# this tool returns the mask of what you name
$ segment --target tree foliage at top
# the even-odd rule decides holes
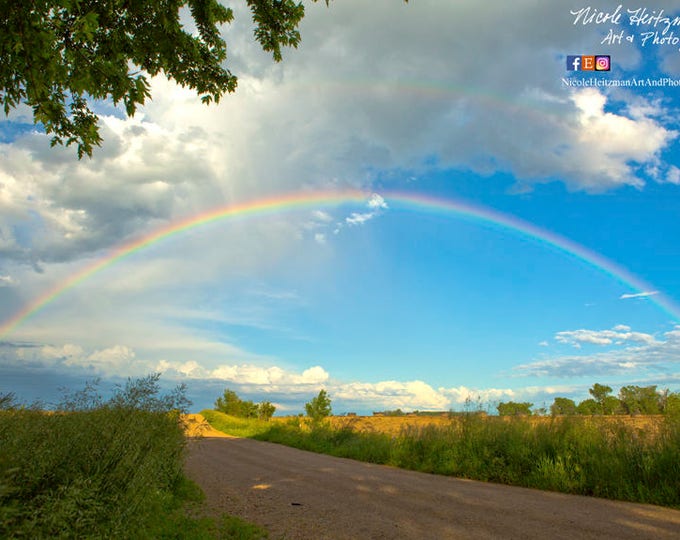
[[[331,415],[332,410],[331,405],[331,400],[325,389],[322,389],[316,397],[309,402],[305,404],[305,410],[308,417],[310,417],[313,421],[318,422]]]
[[[499,416],[528,416],[532,415],[531,407],[533,406],[533,403],[527,402],[516,402],[511,401],[507,402],[502,402],[497,405],[497,408]]]
[[[253,401],[241,399],[234,390],[225,389],[222,396],[218,397],[214,405],[214,409],[232,416],[244,418],[259,418],[265,420],[269,420],[273,415],[277,408],[270,402],[266,400],[256,405]]]
[[[662,414],[673,415],[680,411],[680,392],[671,393],[668,389],[659,392],[656,385],[643,386],[630,385],[621,387],[618,397],[610,395],[612,388],[608,386],[596,383],[589,390],[589,394],[594,397],[582,401],[576,406],[572,399],[560,397],[555,397],[554,402],[550,409],[552,415],[607,415],[626,414],[631,415],[642,414],[647,415]]]
[[[151,96],[147,77],[162,73],[182,86],[195,90],[204,103],[218,102],[223,95],[236,89],[238,79],[224,65],[227,49],[218,27],[233,20],[233,10],[212,0],[0,0],[0,98],[6,114],[22,103],[32,107],[34,122],[43,124],[46,132],[53,135],[51,144],[77,144],[79,158],[92,155],[93,147],[101,144],[97,116],[90,108],[87,100],[112,100],[115,105],[122,103],[130,116]],[[297,47],[301,39],[298,26],[304,15],[304,6],[292,0],[246,0],[256,26],[255,37],[265,51],[272,53],[274,60],[281,61],[281,47]],[[189,12],[196,30],[192,32],[183,26],[179,16],[182,10]]]

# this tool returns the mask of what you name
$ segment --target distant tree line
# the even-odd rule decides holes
[[[271,402],[266,401],[256,404],[252,401],[242,400],[233,390],[225,389],[223,395],[217,399],[214,405],[214,409],[229,415],[244,418],[259,418],[265,420],[269,420],[274,414],[276,408]]]
[[[680,415],[680,392],[671,392],[667,389],[659,391],[656,385],[644,386],[629,385],[621,387],[617,396],[613,396],[611,387],[597,383],[588,390],[592,397],[578,403],[567,397],[555,397],[549,411],[552,416],[573,415],[643,415],[666,414]],[[257,404],[252,401],[241,399],[233,390],[225,389],[223,395],[217,398],[213,409],[229,415],[244,418],[256,418],[269,420],[277,409],[270,401],[264,401]],[[321,421],[332,414],[331,400],[326,391],[322,389],[317,396],[305,405],[306,415],[315,422]],[[509,401],[500,403],[496,406],[499,416],[519,416],[544,415],[549,412],[544,408],[533,409],[534,403]],[[421,411],[405,412],[400,409],[373,412],[374,415],[390,416],[419,415],[429,416],[447,414],[441,411]],[[457,414],[449,410],[448,414],[452,416]]]
[[[256,405],[253,401],[241,399],[234,390],[225,389],[223,395],[217,398],[214,405],[214,410],[233,416],[243,418],[257,418],[265,420],[270,420],[277,408],[270,402],[266,400]],[[331,400],[326,391],[322,388],[317,396],[309,402],[305,404],[305,410],[308,417],[315,422],[319,422],[327,417],[331,415],[332,409],[331,404]]]
[[[611,387],[597,383],[588,390],[592,397],[584,400],[577,404],[574,400],[564,397],[555,397],[553,403],[550,407],[550,414],[554,416],[565,415],[631,415],[680,414],[680,392],[671,392],[667,389],[659,391],[656,385],[644,386],[629,385],[621,387],[617,396],[613,396]],[[544,411],[532,411],[533,403],[508,401],[499,403],[497,407],[499,416],[521,416],[539,413]]]

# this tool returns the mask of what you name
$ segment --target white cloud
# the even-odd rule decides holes
[[[355,212],[345,219],[346,223],[350,225],[362,225],[374,217],[376,215],[373,213],[357,213]]]
[[[453,388],[440,389],[443,395],[447,396],[452,402],[459,405],[468,403],[472,405],[478,402],[484,403],[488,403],[501,400],[517,400],[518,392],[512,389],[508,388],[503,389],[493,388],[476,389],[463,386]]]
[[[46,345],[40,348],[39,351],[41,357],[46,360],[66,360],[79,357],[83,354],[83,350],[80,346],[72,344],[66,344],[61,346],[56,346]]]
[[[374,192],[369,199],[367,204],[369,208],[378,209],[387,209],[388,205],[384,198]]]
[[[0,275],[0,287],[7,287],[15,285],[19,284],[18,283],[12,276],[8,275]]]
[[[333,221],[333,217],[327,212],[319,210],[316,210],[312,212],[312,214],[313,218],[318,221],[328,223]]]
[[[623,332],[632,330],[631,329],[631,327],[627,325],[620,324],[613,327],[613,330],[619,332],[623,331]]]
[[[666,182],[676,185],[680,185],[680,168],[674,165],[672,165],[668,170],[666,178]]]
[[[212,369],[202,366],[195,361],[183,362],[171,362],[163,360],[157,364],[156,369],[172,374],[173,372],[187,377],[199,379],[216,379],[230,382],[239,385],[246,385],[252,387],[259,387],[260,391],[269,392],[296,391],[296,387],[317,387],[328,382],[330,376],[321,366],[314,366],[306,369],[300,373],[291,372],[277,366],[260,366],[252,364],[220,364]]]
[[[605,94],[595,89],[571,91],[555,86],[565,72],[554,51],[572,50],[597,29],[583,27],[576,34],[555,7],[524,0],[513,3],[513,17],[507,17],[500,1],[477,5],[426,0],[405,7],[388,0],[376,0],[369,5],[351,1],[335,4],[329,9],[310,5],[302,27],[303,42],[298,50],[286,52],[285,62],[276,65],[253,42],[247,11],[239,12],[240,22],[224,32],[230,44],[232,67],[241,79],[237,93],[224,98],[219,106],[205,107],[194,94],[160,77],[152,80],[153,98],[133,120],[102,116],[103,147],[90,159],[76,161],[73,148],[49,148],[49,137],[34,132],[0,148],[0,254],[27,264],[72,260],[110,247],[125,239],[215,206],[304,189],[372,188],[380,171],[405,171],[409,177],[428,171],[434,155],[439,167],[468,168],[483,174],[508,170],[524,185],[560,178],[574,189],[604,190],[623,185],[643,186],[644,180],[635,175],[638,165],[656,169],[671,182],[680,173],[660,163],[660,153],[676,135],[660,119],[669,114],[658,100],[630,94]],[[478,24],[497,29],[493,42],[477,39]],[[357,211],[341,222],[358,226],[374,216]],[[617,47],[617,61],[635,63],[635,50]],[[387,209],[384,199],[376,193],[367,202],[370,211]],[[623,104],[615,114],[605,108],[614,99]],[[313,219],[330,224],[329,215],[319,211]],[[535,29],[553,27],[549,40]],[[19,223],[26,232],[19,240],[13,232]],[[545,69],[527,70],[529,65],[544,65]]]
[[[643,298],[656,295],[659,294],[659,291],[644,291],[646,292],[634,293],[629,293],[623,294],[618,298],[620,299]]]
[[[567,160],[578,159],[582,174],[591,178],[583,178],[578,184],[587,190],[603,190],[626,184],[641,188],[645,182],[638,177],[631,163],[657,165],[659,152],[672,140],[678,136],[676,132],[666,129],[656,120],[645,114],[648,110],[638,107],[630,117],[604,111],[608,100],[607,96],[596,89],[587,88],[573,93],[571,98],[577,108],[577,123],[571,148],[564,153]]]
[[[368,383],[356,382],[343,384],[335,387],[333,395],[339,399],[358,404],[378,406],[393,409],[446,410],[449,406],[449,400],[439,392],[423,381],[417,380],[404,382],[391,380],[374,383]]]
[[[382,196],[375,193],[370,196],[366,204],[366,206],[372,211],[363,213],[355,212],[351,213],[351,215],[345,218],[345,223],[351,226],[354,225],[361,225],[378,216],[381,215],[382,211],[388,209],[389,207],[387,203]]]
[[[630,328],[624,325],[619,325],[611,330],[588,330],[584,329],[558,332],[555,337],[557,342],[565,344],[569,344],[579,349],[582,344],[606,345],[617,344],[619,345],[625,342],[634,342],[650,344],[657,343],[653,335],[643,333],[630,331]]]
[[[135,351],[129,347],[122,345],[116,345],[112,347],[95,351],[82,360],[75,358],[64,363],[67,365],[74,365],[79,364],[84,366],[101,368],[104,373],[110,373],[121,374],[126,372],[131,366],[136,359]]]
[[[120,368],[142,373],[164,362],[176,373],[198,378],[216,373],[253,384],[324,384],[330,381],[325,370],[301,373],[270,367],[278,361],[249,352],[230,342],[230,324],[280,331],[267,310],[271,298],[234,306],[233,292],[224,283],[263,279],[293,259],[309,270],[328,249],[302,250],[303,240],[327,243],[334,232],[353,230],[389,209],[386,201],[374,191],[406,178],[413,183],[437,168],[454,168],[486,174],[505,170],[526,186],[545,181],[564,181],[571,189],[599,191],[625,185],[644,186],[636,170],[646,168],[673,184],[679,178],[678,168],[661,163],[661,154],[675,137],[664,102],[646,96],[560,88],[564,51],[579,50],[598,30],[571,27],[553,4],[516,0],[511,18],[504,2],[465,3],[424,0],[405,6],[391,0],[349,1],[310,7],[302,28],[303,42],[299,50],[286,52],[284,63],[276,64],[253,43],[252,29],[239,23],[225,32],[240,85],[237,94],[225,97],[219,106],[204,107],[194,94],[159,77],[152,80],[153,98],[133,120],[102,116],[103,145],[91,159],[75,160],[74,149],[49,148],[49,137],[33,132],[0,147],[0,260],[14,262],[19,270],[1,268],[0,285],[26,299],[49,289],[109,254],[112,247],[220,206],[295,192],[356,188],[372,194],[362,208],[305,211],[261,220],[235,220],[226,227],[209,227],[173,241],[171,249],[144,250],[137,259],[76,288],[59,307],[59,317],[33,319],[31,329],[20,328],[15,335],[37,343],[81,342],[82,350],[22,349],[23,358],[97,369]],[[426,408],[447,403],[440,392],[415,381],[345,389]],[[647,337],[616,326],[609,336],[597,331],[562,336],[566,343],[653,344]],[[181,323],[197,323],[188,308],[208,314],[225,332],[225,336],[199,335]],[[637,49],[615,48],[617,66],[633,70],[641,60]],[[494,28],[494,40],[479,40],[479,26]],[[247,16],[247,7],[240,7],[241,22]],[[623,358],[622,367],[637,361]],[[554,28],[548,37],[540,28]]]
[[[658,340],[648,334],[636,332],[596,331],[581,330],[561,333],[561,342],[573,345],[577,348],[580,343],[589,343],[601,345],[617,345],[622,348],[616,348],[603,352],[592,354],[559,356],[516,366],[513,370],[515,374],[523,376],[548,377],[586,377],[625,375],[630,376],[634,374],[639,377],[641,373],[668,373],[676,364],[680,363],[680,326],[666,332]]]

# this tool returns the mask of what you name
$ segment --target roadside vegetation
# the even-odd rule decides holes
[[[490,416],[481,411],[469,411],[459,414],[451,414],[442,425],[411,425],[406,420],[399,434],[388,434],[376,429],[367,431],[358,429],[359,419],[355,417],[333,418],[333,423],[325,419],[315,419],[309,414],[277,419],[271,422],[236,419],[207,410],[202,413],[215,428],[229,433],[282,444],[321,453],[426,472],[499,483],[680,508],[680,411],[673,406],[677,395],[665,393],[665,415],[648,427],[641,429],[624,417],[605,415],[556,415],[535,419],[525,414],[512,414],[508,416]],[[599,395],[603,404],[611,389]],[[238,431],[230,428],[230,424],[238,424]]]
[[[265,531],[230,516],[223,516],[217,519],[206,517],[201,504],[204,497],[199,487],[184,476],[182,469],[186,441],[180,416],[189,404],[181,387],[166,395],[161,395],[157,375],[150,375],[117,388],[110,399],[104,401],[98,393],[96,385],[88,384],[84,390],[66,396],[53,412],[44,411],[40,406],[20,406],[11,394],[0,394],[0,538],[166,538],[181,539],[238,538],[251,539],[267,537]]]

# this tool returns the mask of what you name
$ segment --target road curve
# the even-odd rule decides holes
[[[204,489],[210,509],[231,514],[261,525],[269,531],[271,539],[448,539],[452,538],[473,539],[645,539],[680,538],[680,511],[648,505],[628,503],[457,479],[404,470],[307,452],[280,445],[239,438],[205,438],[190,441],[185,467],[186,473]]]

